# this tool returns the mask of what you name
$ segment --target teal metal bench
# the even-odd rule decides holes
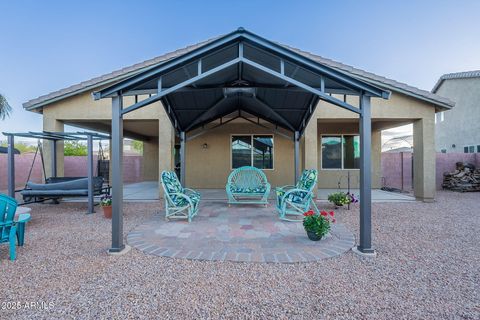
[[[259,204],[268,205],[268,198],[271,188],[263,171],[257,168],[249,166],[243,166],[232,171],[228,178],[226,186],[226,191],[228,198],[228,204]]]
[[[302,216],[303,220],[303,213],[307,211],[312,207],[318,215],[319,213],[318,209],[313,199],[313,190],[317,182],[318,172],[314,169],[310,169],[308,170],[304,170],[299,180],[295,186],[289,185],[276,188],[276,206],[280,219],[288,221],[300,221],[300,219],[292,219],[287,217],[287,215]]]
[[[165,205],[165,211],[166,209],[165,217],[167,220],[171,218],[179,218],[188,219],[189,223],[198,212],[200,199],[200,194],[194,190],[182,187],[175,172],[171,171],[163,171],[161,175],[161,183],[164,191]]]

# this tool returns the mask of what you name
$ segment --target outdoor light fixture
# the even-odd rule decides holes
[[[207,149],[208,148],[208,144],[206,143],[205,143],[202,145],[203,149]]]

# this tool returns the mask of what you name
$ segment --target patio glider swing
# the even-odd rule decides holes
[[[101,141],[111,139],[108,135],[90,132],[71,132],[73,133],[41,131],[43,132],[10,133],[2,132],[8,139],[8,178],[7,187],[9,196],[15,199],[15,193],[18,192],[23,196],[24,204],[52,199],[57,203],[59,198],[68,197],[88,197],[88,213],[94,213],[94,196],[110,192],[110,187],[104,187],[104,175],[108,176],[108,172],[101,171],[105,168],[103,150],[100,143],[97,171],[98,176],[94,178],[93,153],[93,140]],[[87,177],[57,177],[57,141],[77,141],[79,140],[87,140]],[[15,190],[15,172],[14,149],[15,137],[34,138],[38,139],[38,144],[36,150],[29,172],[26,183],[24,188],[20,190]],[[51,177],[47,178],[43,154],[43,149],[40,139],[46,140],[51,142],[52,149],[51,166]],[[42,165],[43,175],[45,179],[45,184],[31,183],[30,178],[37,158],[37,154],[40,154]]]
[[[358,251],[366,254],[374,252],[371,243],[371,124],[370,97],[389,98],[390,92],[375,86],[351,74],[343,72],[309,58],[300,52],[265,39],[240,27],[233,32],[187,49],[183,52],[92,94],[95,100],[110,98],[112,102],[112,122],[111,126],[112,144],[112,244],[109,252],[119,252],[124,249],[122,200],[123,196],[122,163],[123,117],[129,113],[156,102],[160,102],[169,118],[176,133],[180,138],[181,185],[185,185],[186,168],[185,164],[186,142],[208,131],[207,124],[232,114],[247,113],[274,125],[273,132],[280,134],[278,128],[288,131],[294,146],[294,184],[300,179],[300,140],[320,100],[324,101],[352,112],[359,116],[361,149],[360,180],[360,238]],[[355,106],[331,95],[358,96],[359,106]],[[133,104],[124,107],[124,98],[133,95]]]

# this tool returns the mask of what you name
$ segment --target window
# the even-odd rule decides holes
[[[273,135],[233,135],[231,138],[231,148],[232,170],[243,166],[253,166],[260,169],[273,169]]]
[[[360,159],[360,143],[359,136],[353,135],[343,135],[339,136],[322,136],[321,140],[322,156],[322,169],[359,169]]]
[[[480,145],[477,145],[475,149],[475,146],[473,145],[469,146],[465,146],[464,149],[464,153],[472,153],[479,152],[480,154]]]

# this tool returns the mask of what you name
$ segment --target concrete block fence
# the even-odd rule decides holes
[[[409,191],[413,189],[412,184],[412,153],[404,153],[382,153],[381,163],[382,169],[382,185],[395,188],[402,189],[402,180],[403,182],[403,189]],[[480,168],[480,153],[436,153],[436,184],[437,190],[442,189],[443,173],[454,171],[456,162],[465,162],[473,164],[478,168]]]
[[[143,176],[142,172],[143,168],[143,156],[124,156],[124,181],[129,183],[143,181]],[[34,157],[34,153],[25,153],[27,154],[15,155],[15,170],[16,188],[21,188],[25,185],[32,163]],[[66,177],[87,176],[87,158],[84,156],[65,156],[64,161],[64,171]],[[7,154],[0,154],[0,190],[6,190],[7,186]],[[38,154],[29,180],[40,184],[43,180],[43,176],[42,163]],[[94,172],[97,173],[97,157],[94,155]],[[48,162],[46,165],[50,165]]]
[[[401,189],[403,184],[403,189],[407,191],[412,190],[412,153],[382,153],[381,165],[382,175],[382,185]],[[455,170],[455,163],[459,161],[473,163],[476,167],[480,167],[480,153],[464,154],[466,153],[437,153],[436,158],[436,181],[437,189],[441,189],[444,172],[450,172]],[[143,156],[124,156],[124,181],[128,183],[143,181]],[[15,155],[16,187],[19,188],[24,186],[34,157],[34,153]],[[65,176],[87,176],[87,162],[86,157],[80,156],[66,156],[64,162]],[[0,190],[5,190],[7,187],[7,154],[0,154]],[[30,180],[34,182],[42,182],[43,178],[42,168],[42,164],[38,156],[33,168]],[[96,172],[97,159],[95,156],[94,160],[95,172]]]

